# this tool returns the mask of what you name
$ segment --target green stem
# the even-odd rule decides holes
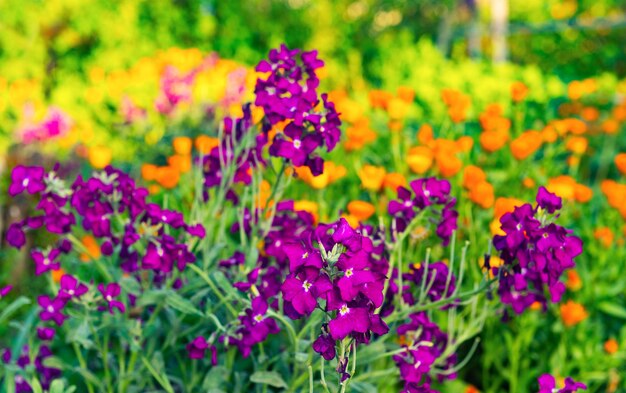
[[[78,345],[76,342],[73,342],[73,347],[75,352],[81,368],[85,370],[88,370],[86,362]],[[94,393],[94,389],[91,383],[88,379],[85,378],[84,382],[86,385],[89,393]]]

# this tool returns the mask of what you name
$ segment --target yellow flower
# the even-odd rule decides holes
[[[386,172],[385,168],[369,165],[365,165],[359,170],[358,175],[361,181],[363,187],[368,190],[375,191],[379,191],[382,187]]]
[[[103,146],[97,146],[89,148],[88,158],[91,166],[97,169],[101,169],[105,167],[111,163],[112,157],[112,152],[110,148]]]

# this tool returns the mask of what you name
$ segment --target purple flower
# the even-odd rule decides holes
[[[338,308],[336,317],[329,322],[329,330],[333,339],[337,340],[341,340],[352,333],[366,333],[369,329],[370,325],[370,321],[368,309],[356,307],[351,308],[345,303]]]
[[[12,246],[19,249],[24,245],[26,241],[25,234],[22,228],[22,226],[16,223],[14,223],[9,226],[6,237],[8,243]]]
[[[205,338],[201,336],[197,336],[192,342],[188,344],[186,348],[188,352],[189,357],[192,359],[200,359],[204,358],[207,348],[209,348],[209,345]]]
[[[552,375],[548,374],[544,374],[538,378],[539,388],[539,393],[572,393],[578,391],[579,389],[583,390],[587,390],[587,386],[584,384],[579,382],[575,382],[572,378],[569,377],[565,379],[565,386],[561,389],[556,389],[556,383],[555,379]]]
[[[55,322],[60,327],[68,317],[64,315],[61,312],[65,306],[65,301],[60,298],[56,298],[52,299],[46,295],[38,296],[38,303],[42,309],[40,316],[41,320],[46,321],[51,320]]]
[[[298,277],[290,277],[286,279],[282,285],[281,289],[285,300],[290,302],[298,313],[304,315],[310,315],[317,306],[317,299],[332,289],[332,284],[329,279],[325,274],[321,274],[318,269],[313,268],[304,270]]]
[[[60,290],[58,295],[60,298],[68,300],[72,298],[79,298],[83,295],[88,292],[88,287],[80,282],[74,277],[66,274],[61,277],[60,284]]]
[[[18,165],[13,170],[11,174],[11,183],[8,192],[13,197],[26,191],[30,194],[34,194],[42,192],[46,189],[44,182],[44,175],[45,173],[44,168],[35,166],[29,167]]]
[[[416,349],[409,349],[404,353],[393,356],[393,359],[400,371],[400,375],[403,381],[407,383],[415,383],[419,384],[430,371],[432,366],[436,359],[436,357],[428,346],[418,345]]]
[[[561,198],[554,194],[549,192],[546,188],[542,186],[538,190],[537,196],[536,197],[536,201],[539,207],[545,209],[548,213],[552,214],[556,211],[561,209],[562,205],[562,201]]]
[[[7,296],[8,294],[13,288],[11,285],[7,285],[9,286],[1,287],[0,290],[0,299]]]
[[[40,275],[48,271],[52,270],[56,270],[60,269],[60,262],[55,260],[60,255],[60,251],[56,249],[53,249],[46,253],[39,251],[32,251],[31,256],[35,263],[35,274]]]
[[[327,325],[322,328],[323,331],[314,342],[312,346],[315,352],[319,353],[325,360],[329,361],[335,358],[336,352],[336,340],[331,337],[327,332]]]
[[[45,341],[50,341],[54,338],[55,332],[56,331],[52,328],[44,327],[41,327],[37,328],[37,334],[39,339]]]
[[[457,200],[450,195],[450,183],[446,180],[441,180],[431,177],[411,181],[410,185],[412,192],[406,188],[400,186],[397,191],[398,200],[393,200],[389,202],[388,209],[389,214],[394,218],[395,230],[399,232],[405,231],[412,220],[416,217],[418,213],[424,212],[429,214],[427,222],[436,223],[436,233],[443,241],[444,247],[448,244],[452,235],[457,226],[458,213],[455,209]]]
[[[340,138],[340,129],[341,121],[332,102],[329,102],[326,94],[318,95],[317,89],[319,82],[314,70],[324,65],[315,52],[302,52],[298,50],[290,50],[283,44],[280,49],[273,49],[269,55],[269,61],[263,60],[256,67],[257,71],[270,73],[266,79],[258,79],[255,88],[255,105],[263,107],[265,115],[265,123],[263,128],[266,133],[279,122],[287,122],[283,133],[276,134],[269,148],[270,155],[287,159],[296,167],[308,166],[315,176],[323,172],[323,159],[312,154],[318,149],[325,146],[329,152],[333,150]],[[321,109],[317,109],[320,98],[323,103]]]
[[[108,306],[101,308],[101,312],[108,309],[109,313],[114,314],[114,309],[118,309],[120,313],[125,313],[125,305],[121,302],[114,299],[121,294],[121,287],[116,283],[109,283],[106,287],[102,284],[98,284],[98,289],[102,295]]]
[[[552,222],[542,222],[536,216],[540,207],[555,213],[560,205],[560,199],[541,188],[537,197],[538,205],[534,208],[529,204],[523,205],[504,215],[500,219],[501,227],[505,234],[495,236],[492,243],[499,252],[504,265],[492,270],[499,276],[498,293],[503,303],[510,305],[514,312],[520,314],[535,302],[539,302],[545,310],[547,301],[546,292],[550,294],[551,302],[558,302],[566,289],[560,278],[566,270],[575,267],[574,258],[582,253],[582,241],[566,229]]]

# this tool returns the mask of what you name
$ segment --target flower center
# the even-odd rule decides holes
[[[305,280],[302,286],[307,293],[308,293],[313,284],[309,282],[307,281],[309,280]]]
[[[106,298],[107,301],[110,302],[113,300],[111,295],[107,295]]]
[[[281,241],[279,240],[278,240],[275,242],[275,246],[278,247],[282,246],[281,245]]]
[[[45,257],[42,262],[42,263],[44,266],[48,266],[50,263],[50,262],[49,258]]]
[[[306,253],[302,254],[302,259],[304,259],[308,258],[309,254],[308,252],[304,252]]]
[[[349,278],[350,277],[353,275],[353,268],[350,268],[346,270],[345,275],[345,276]]]
[[[47,306],[46,311],[50,313],[54,313],[55,310],[53,306],[52,305],[48,305],[50,306]]]
[[[516,229],[519,230],[523,229],[522,228],[522,224],[520,223],[519,223],[516,225]]]
[[[300,140],[296,139],[293,141],[293,145],[295,149],[300,149],[300,148],[302,144]]]
[[[27,178],[23,180],[22,185],[23,187],[27,187],[29,183],[29,179]]]
[[[255,321],[257,322],[261,322],[263,318],[264,317],[260,314],[257,314],[254,318]]]
[[[412,206],[412,202],[411,200],[407,200],[404,202],[404,206],[406,207],[410,207]]]
[[[75,293],[76,292],[72,289],[71,288],[68,292],[68,294],[73,296]]]
[[[349,313],[350,310],[346,304],[345,304],[340,308],[339,312],[341,316],[344,316]]]

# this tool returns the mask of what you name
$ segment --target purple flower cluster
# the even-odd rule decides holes
[[[266,79],[258,79],[255,88],[255,105],[263,108],[265,115],[264,130],[267,134],[272,128],[280,123],[284,128],[274,138],[269,149],[270,155],[287,159],[296,167],[307,166],[315,176],[323,173],[323,159],[313,154],[315,150],[325,146],[329,152],[337,145],[341,135],[340,129],[341,121],[333,103],[329,101],[326,94],[321,94],[321,102],[317,89],[320,82],[314,71],[324,66],[324,62],[317,58],[317,51],[303,52],[297,49],[291,51],[283,44],[279,49],[274,49],[270,51],[268,60],[261,61],[256,67],[256,71],[269,74]]]
[[[61,370],[57,368],[47,366],[44,364],[45,360],[53,355],[53,354],[49,347],[43,344],[39,349],[38,353],[35,358],[33,363],[36,374],[41,385],[44,390],[48,390],[53,380],[59,378],[61,375]],[[19,374],[14,376],[15,388],[15,393],[32,393],[33,389],[23,376]],[[16,359],[16,364],[20,369],[25,370],[30,365],[32,360],[29,354],[29,347],[25,346],[22,351],[22,354]],[[12,363],[13,359],[13,355],[9,349],[5,349],[2,355],[2,362],[8,365]]]
[[[336,341],[350,336],[358,343],[368,343],[372,334],[385,335],[389,329],[376,310],[382,305],[385,276],[378,268],[376,248],[370,238],[353,229],[344,218],[333,224],[321,224],[298,241],[283,246],[289,262],[289,273],[281,288],[283,296],[285,313],[293,319],[310,315],[317,307],[331,318],[313,345],[314,350],[329,360],[335,357]],[[318,243],[321,250],[314,245]]]
[[[538,378],[539,388],[539,393],[572,393],[576,392],[580,389],[583,390],[587,390],[587,386],[584,384],[579,382],[575,382],[572,378],[569,377],[565,379],[565,386],[560,389],[556,388],[556,383],[555,379],[552,375],[548,374],[544,374]]]
[[[201,359],[205,357],[206,352],[207,348],[211,353],[211,362],[213,366],[217,365],[217,350],[215,346],[211,344],[202,336],[197,336],[193,341],[189,343],[186,347],[190,359]]]
[[[83,231],[89,232],[99,240],[102,254],[108,256],[118,250],[121,269],[130,274],[141,269],[155,271],[155,282],[171,272],[175,266],[180,270],[196,259],[185,244],[170,234],[168,229],[181,230],[192,236],[203,238],[205,229],[200,225],[189,225],[184,222],[183,215],[179,212],[162,208],[156,204],[147,202],[148,190],[137,187],[133,179],[122,171],[109,167],[86,180],[79,176],[68,190],[62,181],[52,172],[44,176],[44,168],[17,166],[12,173],[12,180],[9,190],[12,196],[26,191],[31,194],[41,194],[37,209],[43,213],[12,224],[7,232],[7,242],[18,249],[25,244],[25,231],[44,227],[49,232],[61,236],[55,247],[45,250],[34,250],[31,254],[36,266],[36,275],[60,268],[59,256],[73,248],[65,236],[73,232],[80,222]]]
[[[252,145],[247,149],[237,148],[243,143],[243,139],[251,137],[250,131],[253,124],[251,109],[249,104],[243,106],[243,117],[236,119],[226,118],[223,122],[223,136],[219,142],[218,146],[213,147],[209,153],[198,158],[202,167],[204,180],[204,199],[208,200],[208,189],[222,185],[225,174],[229,165],[234,165],[234,172],[231,179],[227,179],[229,183],[248,185],[252,182],[252,169],[265,164],[262,154],[263,147],[267,141],[265,135],[261,134],[255,136]],[[232,188],[227,193],[226,198],[237,204],[238,199]],[[227,184],[228,188],[233,184]]]
[[[411,393],[426,392],[436,392],[430,388],[431,379],[429,375],[435,364],[439,365],[439,369],[450,371],[440,372],[437,376],[440,381],[456,378],[456,373],[451,371],[457,360],[456,354],[451,355],[444,359],[442,357],[448,345],[448,335],[442,331],[437,325],[429,319],[425,312],[410,314],[410,322],[399,326],[397,330],[398,335],[404,338],[404,346],[407,351],[394,355],[393,359],[400,371],[401,377],[405,384],[403,392]]]
[[[433,217],[428,217],[428,221],[436,226],[436,233],[443,241],[444,246],[448,244],[453,233],[457,226],[457,220],[458,214],[455,209],[456,203],[456,199],[450,195],[450,183],[446,180],[440,180],[433,177],[429,178],[417,179],[410,182],[410,190],[404,187],[399,187],[397,190],[398,199],[390,201],[388,207],[389,214],[393,217],[395,224],[395,229],[399,232],[403,232],[407,228],[409,224],[420,212],[429,211],[437,214]],[[435,210],[438,206],[441,210]]]
[[[499,251],[503,264],[501,268],[493,268],[494,275],[500,275],[498,292],[503,303],[511,305],[513,311],[519,314],[536,302],[541,303],[545,310],[547,301],[545,290],[549,290],[552,302],[558,302],[565,290],[564,284],[559,280],[565,270],[575,267],[574,258],[582,253],[582,242],[578,237],[571,235],[571,231],[548,220],[547,214],[557,213],[561,206],[561,199],[541,186],[536,197],[537,204],[534,208],[529,203],[516,207],[513,212],[507,213],[500,219],[502,229],[506,235],[496,235],[493,240],[495,248]]]

